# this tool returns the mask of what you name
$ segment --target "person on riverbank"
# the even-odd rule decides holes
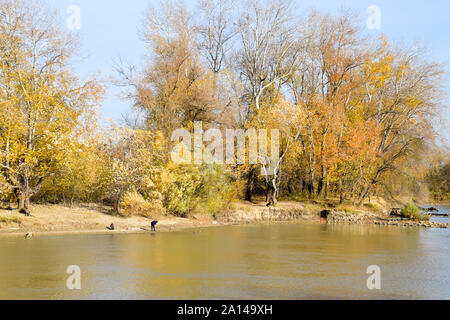
[[[151,231],[155,231],[156,233],[156,223],[157,225],[158,221],[152,221],[151,224]]]

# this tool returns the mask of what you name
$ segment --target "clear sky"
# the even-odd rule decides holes
[[[130,64],[139,64],[145,52],[143,44],[137,34],[143,12],[150,6],[157,6],[160,0],[46,0],[51,7],[59,9],[63,19],[69,18],[68,8],[72,5],[79,6],[81,22],[80,29],[75,31],[81,34],[82,52],[88,57],[80,63],[76,65],[78,74],[83,78],[90,73],[100,71],[104,77],[115,74],[111,65],[120,58]],[[367,12],[367,8],[374,5],[380,7],[381,28],[368,30],[376,35],[381,32],[387,35],[389,39],[411,43],[418,41],[425,44],[430,50],[431,58],[447,64],[447,70],[450,70],[450,0],[313,0],[293,0],[299,13],[312,9],[316,9],[323,12],[334,12],[342,7],[351,9],[361,15],[363,27],[367,27],[366,20],[370,16]],[[100,115],[103,120],[110,119],[121,120],[121,115],[130,111],[130,102],[119,99],[120,88],[109,87]],[[450,111],[447,106],[446,123],[450,123]],[[195,5],[196,0],[188,0],[184,2],[189,6]],[[450,90],[449,81],[446,86]]]

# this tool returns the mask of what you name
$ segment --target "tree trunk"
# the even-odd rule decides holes
[[[118,195],[115,200],[114,203],[114,213],[116,214],[120,214],[119,211],[121,196],[122,195]]]
[[[272,181],[267,185],[266,194],[267,206],[272,206],[277,203],[276,196],[276,190],[273,185]]]
[[[30,214],[29,210],[30,198],[29,193],[25,192],[20,192],[18,198],[18,212],[21,213],[26,214],[24,215],[29,216]]]
[[[291,180],[289,180],[287,186],[288,194],[290,195],[294,193],[294,188],[292,187]]]
[[[361,195],[359,200],[358,204],[360,207],[367,196],[368,196],[371,188],[370,184],[366,189],[364,193]]]
[[[342,181],[339,181],[339,185],[338,183],[339,189],[339,204],[343,204],[344,200],[344,195]]]
[[[318,182],[318,187],[317,189],[318,195],[322,195],[322,191],[324,186],[323,179],[320,179]]]
[[[26,209],[25,205],[26,205],[25,197],[21,192],[18,197],[18,211],[21,211],[22,209]]]
[[[255,173],[255,169],[252,165],[248,174],[248,178],[247,182],[245,198],[246,201],[252,201],[252,197],[254,186],[255,179],[256,177]]]
[[[306,185],[309,195],[310,198],[313,198],[314,196],[314,186],[313,182],[309,181],[308,181]]]
[[[326,198],[325,192],[326,193],[327,173],[326,168],[323,164],[321,168],[322,174],[322,175],[319,181],[318,186],[318,195],[319,195],[326,199]]]
[[[120,200],[121,199],[117,199],[114,206],[115,213],[119,214]]]
[[[23,191],[18,188],[14,190],[14,193],[17,199],[18,208],[19,212],[21,209],[27,209],[29,208],[30,200],[30,193],[25,191]]]
[[[29,194],[26,194],[25,197],[25,209],[26,209],[28,210],[30,206],[30,198]]]

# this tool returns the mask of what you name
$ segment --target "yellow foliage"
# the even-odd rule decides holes
[[[152,193],[152,200],[146,200],[142,195],[135,191],[130,191],[125,194],[122,199],[120,203],[120,214],[124,216],[137,216],[150,217],[157,216],[164,213],[161,200],[161,195],[157,193]]]

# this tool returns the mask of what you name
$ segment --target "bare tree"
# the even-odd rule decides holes
[[[211,69],[215,73],[219,73],[224,64],[227,53],[232,49],[233,45],[232,41],[236,33],[232,18],[234,1],[230,0],[213,0],[215,1],[200,0],[200,11],[203,22],[198,26],[199,40],[198,46],[200,50],[205,57]]]
[[[247,94],[250,98],[250,103],[254,103],[256,110],[260,109],[260,100],[265,90],[276,83],[281,81],[285,81],[292,73],[295,68],[298,56],[298,44],[300,40],[296,31],[295,19],[291,15],[292,8],[289,1],[284,0],[282,1],[271,1],[267,6],[263,7],[256,1],[252,1],[248,3],[248,10],[238,22],[238,30],[241,42],[241,47],[238,53],[236,64],[238,71],[247,90]]]

